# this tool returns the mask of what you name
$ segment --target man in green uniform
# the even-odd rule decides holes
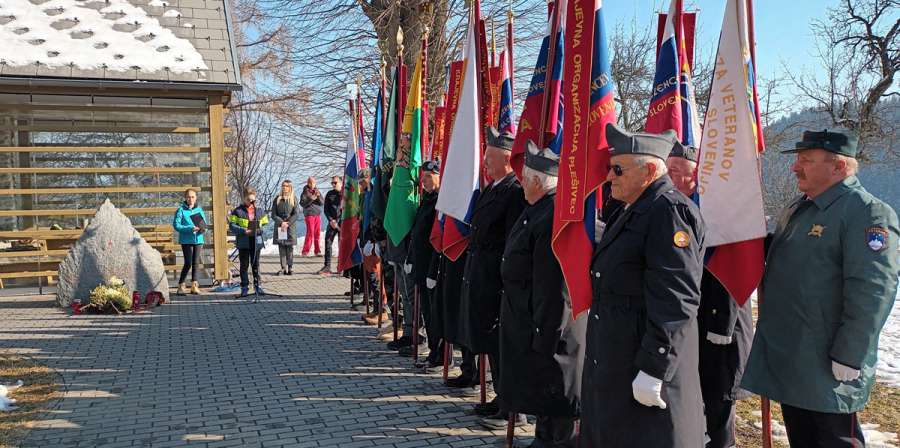
[[[767,257],[767,265],[762,283],[757,330],[742,385],[745,389],[781,403],[791,447],[855,447],[864,445],[864,439],[856,415],[866,405],[874,379],[879,335],[893,305],[898,284],[898,218],[893,209],[866,191],[857,178],[857,141],[855,136],[833,131],[806,132],[791,152],[798,155],[792,167],[802,194],[780,215]]]

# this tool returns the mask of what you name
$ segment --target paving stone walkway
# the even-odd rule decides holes
[[[401,358],[374,339],[375,329],[364,325],[343,294],[349,283],[342,278],[322,278],[312,273],[320,267],[321,259],[302,258],[294,277],[264,276],[264,287],[283,296],[265,298],[258,305],[236,300],[232,294],[185,297],[148,313],[120,316],[71,316],[54,307],[51,296],[0,297],[0,349],[24,353],[58,371],[64,380],[65,396],[28,437],[24,447],[172,447],[176,446],[243,447],[461,447],[502,446],[502,435],[480,429],[476,417],[468,414],[476,399],[461,397],[441,385],[440,375],[426,375],[412,369],[410,358]],[[269,259],[263,266],[264,273],[278,270]],[[525,445],[531,441],[521,434],[516,441]]]

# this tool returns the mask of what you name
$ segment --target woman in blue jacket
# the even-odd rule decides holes
[[[207,222],[204,212],[197,203],[197,191],[193,189],[187,189],[184,194],[184,201],[174,215],[173,224],[183,251],[184,265],[181,271],[177,295],[184,295],[189,291],[184,283],[189,270],[191,274],[192,285],[190,290],[191,294],[201,294],[197,280],[197,273],[199,266],[199,259],[204,241],[205,226]],[[200,221],[195,222],[195,215],[200,216]]]

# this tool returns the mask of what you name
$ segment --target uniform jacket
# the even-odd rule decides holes
[[[248,210],[246,205],[242,204],[234,209],[229,216],[229,230],[235,237],[235,244],[238,249],[251,249],[251,242],[255,240],[255,235],[246,235],[245,231],[249,228],[250,222]],[[259,221],[256,234],[258,236],[262,236],[262,227],[269,222],[268,216],[257,206],[255,219]],[[255,246],[257,250],[261,249],[262,245]]]
[[[768,255],[761,291],[758,323],[752,349],[742,384],[746,389],[776,401],[800,408],[826,413],[852,413],[864,408],[873,385],[879,335],[895,300],[898,277],[898,219],[894,210],[865,190],[855,176],[851,176],[811,200],[801,196],[780,215]],[[831,366],[832,360],[862,370],[858,380],[841,383],[835,380]]]
[[[437,262],[432,264],[437,266],[435,277],[437,281],[437,301],[438,315],[443,325],[439,329],[445,340],[453,344],[462,344],[462,338],[460,332],[460,311],[463,276],[467,258],[467,254],[463,253],[455,262],[442,254],[438,255]]]
[[[738,304],[716,278],[707,271],[704,271],[701,284],[701,298],[698,316],[698,324],[700,344],[700,376],[704,401],[717,400],[732,401],[749,397],[749,393],[739,387],[749,354],[753,336],[753,325],[750,299],[742,307]],[[731,344],[725,345],[714,344],[706,339],[707,331],[720,335],[733,337]]]
[[[318,216],[322,214],[322,209],[323,201],[321,193],[317,190],[310,190],[308,186],[304,186],[300,201],[304,216]],[[314,192],[319,194],[313,197]]]
[[[499,333],[500,301],[503,287],[500,266],[508,233],[516,222],[525,204],[522,188],[514,174],[510,174],[482,192],[476,203],[471,220],[467,259],[463,277],[459,328],[462,344],[476,353],[499,353]]]
[[[431,232],[435,219],[436,212],[435,208],[439,192],[435,191],[431,193],[424,193],[416,213],[410,233],[410,242],[408,248],[407,263],[411,263],[414,277],[422,292],[426,291],[426,282],[433,258],[436,253],[430,241]]]
[[[199,214],[203,219],[204,222],[208,222],[202,209],[198,204],[189,209],[186,203],[182,203],[180,207],[176,211],[173,220],[173,227],[178,234],[178,238],[179,244],[204,244],[204,234],[200,232],[194,232],[193,229],[195,226],[190,216]]]
[[[595,250],[591,268],[593,301],[587,325],[585,358],[581,392],[582,426],[579,446],[592,447],[695,448],[704,446],[705,423],[698,372],[698,334],[696,317],[700,299],[700,284],[703,266],[705,228],[697,206],[676,189],[667,175],[649,185],[639,198],[612,218]],[[632,398],[632,382],[640,370],[663,381],[661,398],[668,404],[666,409],[644,406]]]
[[[287,200],[280,200],[278,195],[273,201],[271,213],[275,228],[273,232],[273,243],[281,245],[294,245],[296,237],[296,222],[299,217],[296,201],[293,207]],[[287,240],[278,240],[278,230],[283,222],[289,222]]]
[[[545,416],[575,416],[576,403],[567,396],[563,371],[575,363],[559,364],[554,355],[577,357],[577,347],[568,347],[562,335],[563,321],[572,310],[567,305],[569,299],[559,264],[551,249],[554,203],[554,194],[547,194],[533,205],[526,207],[511,231],[505,249],[501,268],[504,290],[501,307],[500,334],[501,391],[499,395],[504,409],[513,412]]]

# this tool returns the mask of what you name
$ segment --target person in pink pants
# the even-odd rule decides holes
[[[314,243],[316,256],[320,256],[321,252],[320,244],[321,218],[323,199],[321,194],[317,188],[315,178],[309,177],[301,195],[300,201],[303,211],[306,228],[306,234],[301,256],[308,256],[311,247]]]

